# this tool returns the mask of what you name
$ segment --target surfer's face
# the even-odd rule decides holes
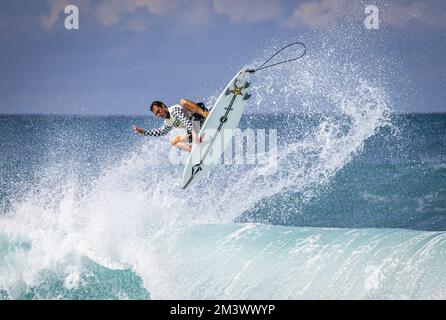
[[[166,107],[164,106],[154,106],[153,109],[153,113],[157,116],[166,119],[168,116],[168,111]]]

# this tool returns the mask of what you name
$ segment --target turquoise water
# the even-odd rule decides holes
[[[209,224],[190,227],[177,234],[174,241],[157,249],[157,268],[150,270],[150,264],[135,270],[103,267],[86,258],[71,257],[67,260],[61,260],[39,274],[37,283],[28,287],[24,285],[0,291],[2,298],[39,299],[148,299],[150,295],[138,273],[156,271],[156,279],[147,282],[157,299],[269,299],[444,299],[446,292],[446,280],[444,276],[446,269],[446,236],[444,232],[428,232],[387,229],[336,229],[304,228],[247,224]],[[9,248],[2,248],[5,263],[13,255],[24,255],[32,249],[22,244],[9,244]],[[154,252],[150,249],[144,258],[149,259]],[[6,272],[3,264],[1,272]],[[9,270],[12,275],[17,270]]]
[[[131,125],[135,123],[151,127],[158,125],[153,118],[41,116],[0,116],[0,141],[0,298],[5,299],[164,299],[168,298],[313,299],[393,299],[446,298],[446,276],[446,114],[419,114],[379,116],[369,113],[364,119],[353,115],[246,115],[242,120],[241,127],[278,129],[279,152],[278,165],[274,171],[266,165],[220,165],[206,180],[184,192],[180,186],[182,164],[170,163],[171,151],[166,139],[142,139],[131,134]]]

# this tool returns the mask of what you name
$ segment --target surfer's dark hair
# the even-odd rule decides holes
[[[153,101],[150,106],[150,111],[153,112],[153,108],[156,106],[163,107],[161,106],[165,106],[165,104],[163,102],[159,101]]]

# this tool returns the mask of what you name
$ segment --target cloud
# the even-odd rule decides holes
[[[63,12],[66,6],[70,4],[70,0],[47,0],[47,1],[49,8],[49,14],[41,17],[40,19],[40,23],[43,29],[48,31],[49,30],[53,28],[53,27],[59,20],[61,12]]]
[[[144,10],[148,13],[154,15],[162,15],[171,12],[176,9],[182,4],[187,2],[187,0],[104,0],[100,1],[96,0],[46,0],[49,8],[49,13],[40,17],[40,23],[42,28],[47,31],[53,28],[60,19],[63,12],[66,6],[72,4],[78,6],[81,14],[86,14],[92,17],[104,26],[112,26],[119,23],[127,14],[134,14],[139,10]],[[140,30],[144,28],[144,23],[140,20],[132,22],[130,28],[136,30]]]
[[[320,29],[324,29],[332,27],[336,24],[339,19],[352,15],[355,11],[354,8],[358,9],[358,3],[350,0],[316,0],[302,3],[295,9],[290,17],[285,21],[285,25],[294,28],[300,26],[305,26]]]
[[[317,29],[327,29],[331,28],[344,19],[352,19],[361,23],[366,17],[364,11],[366,4],[376,4],[380,10],[380,19],[383,24],[399,28],[405,27],[415,22],[422,25],[446,28],[446,2],[431,0],[419,1],[390,0],[373,0],[366,2],[358,0],[304,0],[289,2],[285,0],[126,0],[47,0],[49,12],[39,20],[43,30],[51,30],[63,15],[65,6],[71,4],[78,5],[82,15],[90,16],[103,26],[108,27],[120,24],[125,19],[126,23],[125,29],[138,31],[142,31],[146,28],[148,19],[152,16],[164,16],[169,15],[174,18],[173,24],[181,24],[184,28],[193,27],[210,22],[213,14],[225,15],[232,21],[236,23],[251,23],[271,21],[276,21],[289,28],[306,27]],[[149,16],[134,17],[141,12],[145,13]],[[291,14],[286,11],[294,5]],[[131,16],[133,20],[126,19]]]
[[[281,17],[283,10],[283,5],[281,0],[173,0],[47,0],[49,11],[47,15],[41,17],[41,25],[44,30],[50,30],[60,19],[65,7],[70,4],[78,5],[82,14],[86,13],[91,16],[102,25],[107,27],[115,25],[119,23],[127,16],[142,10],[151,15],[162,16],[176,11],[180,20],[189,20],[192,26],[200,22],[208,22],[211,14],[214,13],[225,15],[235,22],[259,22],[277,19]],[[140,29],[143,25],[139,22],[136,29]]]
[[[162,15],[172,11],[182,4],[186,0],[172,0],[168,1],[164,0],[108,0],[100,3],[95,10],[95,15],[99,22],[105,26],[110,26],[118,23],[124,15],[134,13],[138,10],[145,10],[149,13],[155,15]]]
[[[175,23],[178,30],[182,33],[189,33],[190,35],[191,30],[197,31],[197,30],[204,30],[203,26],[205,26],[209,24],[211,20],[211,15],[212,9],[209,0],[193,0],[189,1],[187,6],[183,5],[181,8],[181,14],[175,15]]]
[[[436,27],[446,27],[446,7],[443,1],[441,4],[432,2],[432,0],[428,6],[427,2],[402,3],[396,1],[391,3],[381,11],[382,21],[386,24],[396,27],[405,27],[413,23],[416,23]]]
[[[232,21],[239,22],[259,22],[271,20],[279,18],[282,13],[282,4],[280,0],[242,0],[244,1],[236,0],[214,0],[213,3],[214,12],[228,16]]]
[[[285,25],[292,28],[303,26],[319,29],[327,29],[333,27],[342,19],[349,18],[359,21],[363,21],[366,16],[364,12],[365,7],[369,4],[374,4],[380,9],[379,13],[381,22],[385,25],[402,28],[407,26],[414,22],[423,25],[441,27],[446,27],[446,7],[443,2],[433,1],[415,1],[410,3],[400,0],[394,0],[386,2],[382,1],[369,1],[369,3],[352,0],[311,0],[299,4],[294,10],[291,16],[285,20]]]

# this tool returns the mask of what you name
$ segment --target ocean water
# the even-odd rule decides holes
[[[149,117],[0,116],[1,151],[0,158],[0,298],[5,299],[156,299],[304,298],[355,299],[446,298],[446,118],[445,114],[422,114],[390,115],[384,124],[363,140],[363,132],[352,132],[352,118],[338,115],[245,115],[240,128],[278,129],[278,166],[273,171],[268,164],[221,165],[207,178],[189,190],[180,189],[182,164],[170,164],[171,151],[167,138],[155,139],[135,137],[130,129],[133,123],[152,127],[157,125],[156,119]]]

